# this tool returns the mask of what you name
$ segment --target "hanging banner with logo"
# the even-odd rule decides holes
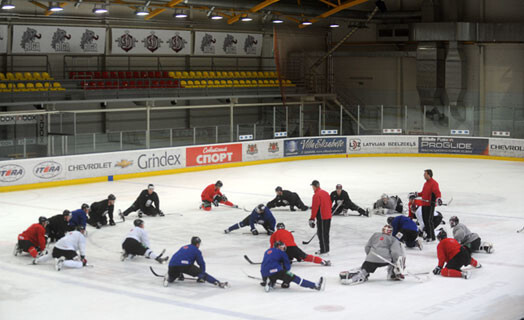
[[[70,53],[103,54],[105,51],[105,41],[106,29],[102,28],[58,26],[38,26],[16,25],[13,28],[12,53]]]
[[[112,28],[111,48],[112,54],[140,54],[177,55],[187,55],[191,54],[191,32],[179,30],[160,30],[138,29],[126,29]]]
[[[8,28],[7,25],[0,25],[0,53],[6,53],[7,51]]]
[[[253,33],[207,32],[195,32],[195,46],[194,55],[220,55],[243,56],[260,56],[262,52],[262,48],[263,38],[262,34]]]
[[[489,140],[485,138],[468,138],[446,137],[419,137],[419,153],[429,153],[452,154],[461,154],[484,155],[489,155]]]

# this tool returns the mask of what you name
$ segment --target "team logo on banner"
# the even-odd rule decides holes
[[[62,171],[62,167],[59,163],[52,161],[45,161],[47,162],[42,162],[38,164],[34,167],[33,172],[35,176],[44,179],[50,179],[59,175]]]
[[[361,140],[359,139],[350,139],[348,143],[350,152],[351,151],[357,151],[361,149]]]
[[[200,48],[203,53],[214,54],[215,52],[215,47],[216,39],[210,34],[206,33],[202,40]]]
[[[245,40],[244,45],[244,52],[249,55],[256,55],[257,51],[257,47],[255,46],[259,43],[258,42],[252,35],[248,35]]]
[[[5,182],[11,182],[16,181],[20,179],[24,176],[25,172],[24,168],[18,165],[8,165],[0,166],[0,181]]]
[[[278,142],[273,142],[275,143],[269,143],[268,152],[273,153],[275,153],[279,151]]]
[[[117,42],[119,47],[126,52],[128,52],[134,48],[136,43],[139,41],[129,33],[130,32],[126,30],[124,34],[114,41]]]
[[[223,51],[227,54],[236,54],[237,52],[237,45],[238,41],[233,35],[229,34],[227,34],[224,40],[223,47]]]
[[[56,32],[54,32],[52,39],[51,46],[55,51],[60,52],[70,52],[70,44],[65,40],[69,40],[71,39],[71,35],[66,32],[68,31],[58,28],[57,28]]]
[[[122,169],[127,167],[133,165],[133,161],[132,160],[130,161],[126,159],[122,159],[121,161],[116,162],[115,166],[119,167],[123,168]]]
[[[187,44],[187,41],[180,36],[178,32],[176,32],[174,36],[169,39],[168,44],[171,49],[177,53],[184,49],[186,44]]]
[[[144,47],[150,51],[150,52],[154,52],[161,47],[161,43],[165,42],[162,40],[157,36],[156,36],[154,31],[151,31],[149,36],[148,36],[141,41],[144,43]]]
[[[251,144],[247,146],[247,150],[246,153],[250,155],[253,155],[258,153],[258,149],[256,144]]]
[[[40,42],[36,39],[41,39],[42,35],[35,30],[37,29],[29,28],[29,26],[23,34],[22,39],[20,45],[23,49],[24,51],[28,52],[40,52]]]
[[[97,43],[94,43],[94,40],[98,40],[99,36],[95,34],[95,32],[91,30],[87,29],[85,29],[85,31],[82,35],[80,46],[83,51],[86,52],[98,52]]]

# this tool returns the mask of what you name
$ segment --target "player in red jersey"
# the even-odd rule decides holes
[[[223,184],[219,179],[215,184],[211,184],[206,187],[203,191],[201,195],[202,204],[201,204],[200,208],[210,212],[211,208],[211,204],[217,206],[221,203],[231,207],[238,208],[238,206],[229,201],[226,196],[221,193],[220,190]]]
[[[38,222],[38,223],[33,224],[26,230],[22,233],[18,235],[18,241],[13,252],[15,256],[19,255],[23,252],[28,252],[35,259],[41,252],[45,252],[46,244],[46,240],[45,236],[46,232],[45,226],[46,228],[48,221],[46,217],[40,216]]]
[[[316,252],[316,254],[323,254],[328,253],[330,249],[329,244],[329,234],[332,215],[331,200],[330,195],[324,190],[320,188],[319,181],[315,180],[311,183],[314,192],[311,210],[311,216],[309,220],[309,226],[314,229],[315,225],[315,218],[317,221],[317,234],[320,245],[320,251]]]
[[[441,194],[438,183],[433,179],[433,173],[431,169],[425,169],[424,172],[424,178],[426,181],[423,187],[422,192],[416,194],[422,197],[422,203],[421,201],[423,219],[426,231],[427,237],[427,241],[435,241],[435,227],[433,224],[433,216],[435,209],[435,204],[442,205]]]
[[[462,246],[453,238],[447,238],[447,233],[441,227],[437,236],[439,243],[437,247],[438,265],[432,272],[436,275],[440,274],[445,277],[461,277],[468,279],[471,275],[469,270],[463,271],[462,272],[461,267],[471,265],[476,268],[481,268],[481,264],[471,257],[471,253],[466,247]],[[447,265],[444,267],[444,262]]]
[[[270,247],[273,249],[275,242],[279,241],[285,244],[286,248],[286,252],[291,262],[294,258],[295,259],[300,262],[301,261],[312,262],[317,264],[321,264],[325,266],[331,266],[331,262],[329,260],[325,260],[319,257],[312,255],[304,253],[296,244],[293,236],[291,232],[285,229],[285,224],[281,222],[277,224],[277,230],[272,235],[270,239]]]

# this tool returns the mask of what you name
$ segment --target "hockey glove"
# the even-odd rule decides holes
[[[84,267],[87,265],[87,259],[86,261],[85,256],[81,256],[81,261]]]
[[[221,197],[221,201],[226,202],[228,201],[227,197],[223,194]]]
[[[214,206],[218,207],[219,204],[219,200],[218,199],[214,199],[212,203],[213,203]]]
[[[438,266],[433,270],[433,274],[437,275],[441,274],[442,267]]]
[[[438,206],[442,206],[443,204],[442,199],[440,198],[438,198],[437,201]]]
[[[258,231],[259,230],[253,229],[251,231],[253,235],[258,235],[259,234]]]
[[[315,228],[315,221],[311,219],[309,221],[309,225],[311,228]]]

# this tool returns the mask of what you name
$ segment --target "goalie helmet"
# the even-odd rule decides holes
[[[284,229],[285,229],[285,224],[281,222],[278,222],[276,226],[277,230]]]
[[[381,195],[381,199],[388,199],[388,195],[384,193]]]
[[[392,233],[392,227],[389,225],[384,225],[382,229],[382,233],[384,234],[391,235]]]
[[[452,216],[449,220],[450,225],[452,228],[456,226],[459,222],[459,218],[456,216]]]
[[[440,241],[447,238],[447,234],[445,230],[443,228],[439,228],[437,231],[436,236],[436,238]]]

